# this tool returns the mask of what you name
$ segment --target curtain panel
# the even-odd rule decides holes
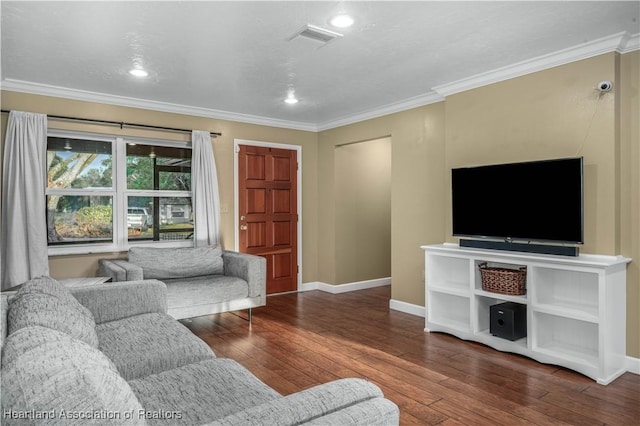
[[[194,241],[196,247],[218,245],[220,241],[220,205],[217,173],[210,133],[206,131],[193,130],[192,135],[192,200],[194,212]]]
[[[26,112],[10,111],[5,139],[2,184],[2,225],[0,279],[2,289],[11,288],[38,276],[49,275],[45,193],[47,179],[46,164],[47,136],[47,115]]]

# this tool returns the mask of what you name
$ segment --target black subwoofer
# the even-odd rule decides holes
[[[513,302],[506,302],[490,306],[490,332],[492,335],[514,341],[527,336],[526,313],[526,305]]]

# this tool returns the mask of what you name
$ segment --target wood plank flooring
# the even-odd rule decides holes
[[[390,287],[377,288],[334,295],[319,291],[269,296],[266,307],[254,309],[251,327],[246,320],[246,311],[194,318],[182,322],[212,347],[218,356],[235,359],[281,394],[289,394],[322,383],[344,377],[366,378],[380,387],[386,396],[400,407],[402,425],[600,425],[640,425],[640,376],[626,373],[608,386],[603,386],[575,372],[556,366],[542,364],[521,356],[499,352],[480,344],[464,341],[446,334],[424,332],[424,319],[389,309]]]

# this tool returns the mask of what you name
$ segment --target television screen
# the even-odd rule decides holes
[[[458,168],[452,169],[452,220],[454,236],[497,238],[508,240],[517,240],[568,243],[583,243],[583,162],[581,157],[550,160]]]

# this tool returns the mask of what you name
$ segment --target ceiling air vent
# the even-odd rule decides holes
[[[304,37],[325,44],[339,37],[342,37],[343,35],[339,33],[308,24],[301,28],[288,38],[289,42],[290,41],[298,37]]]

